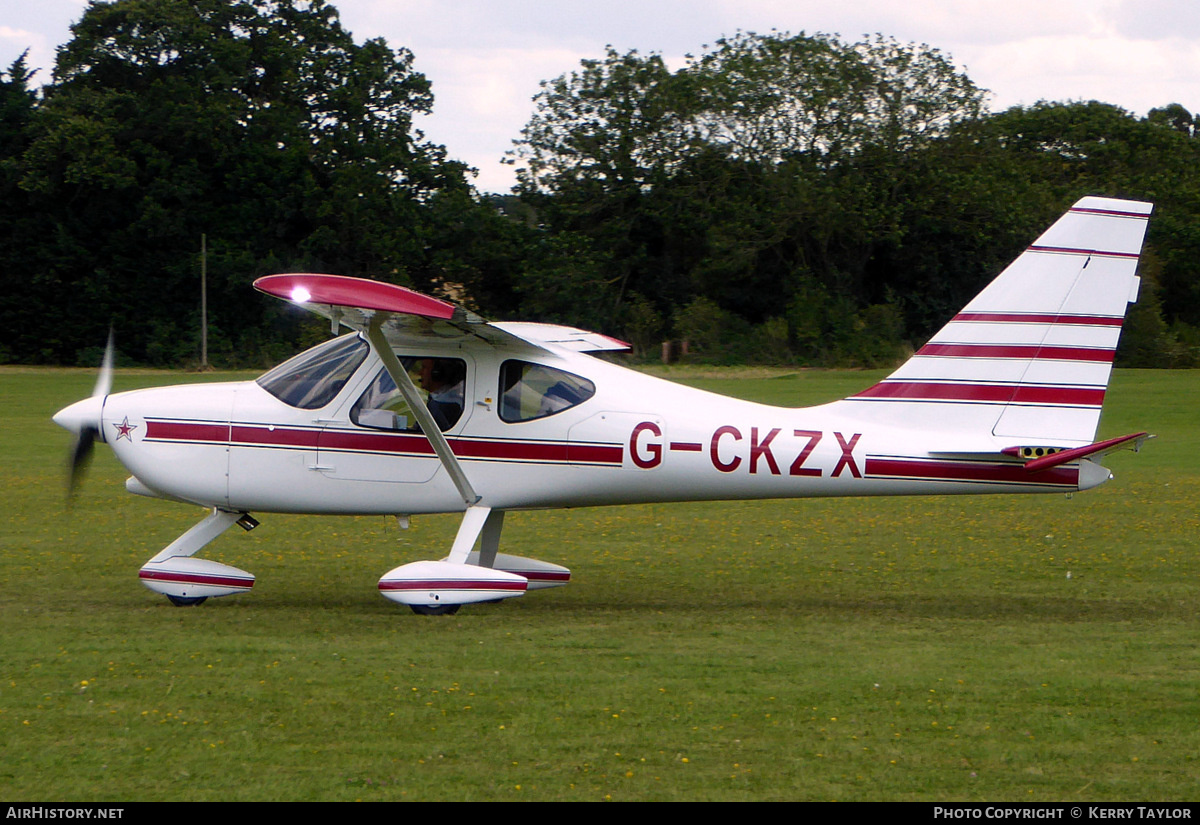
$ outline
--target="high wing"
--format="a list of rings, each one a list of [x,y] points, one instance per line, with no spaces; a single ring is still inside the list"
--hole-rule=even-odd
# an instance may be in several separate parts
[[[439,342],[458,343],[471,339],[517,354],[533,352],[627,350],[629,345],[615,339],[571,327],[532,323],[490,324],[471,311],[397,285],[328,274],[294,273],[262,277],[254,282],[255,288],[330,319],[335,333],[341,324],[364,334],[397,387],[462,499],[465,512],[449,554],[443,560],[415,562],[389,571],[380,581],[380,591],[389,598],[412,605],[416,611],[456,610],[459,603],[520,595],[529,585],[530,577],[570,575],[566,568],[517,557],[505,557],[506,562],[524,565],[520,574],[496,568],[503,511],[495,509],[475,489],[445,435],[438,426],[393,349]],[[481,546],[474,564],[469,560],[478,541]],[[433,608],[424,603],[432,596],[441,605]]]
[[[339,325],[364,332],[375,322],[393,346],[427,344],[433,342],[455,342],[470,338],[510,350],[534,349],[548,351],[560,348],[575,352],[627,351],[629,344],[610,337],[567,326],[536,323],[489,323],[475,313],[455,305],[397,285],[343,276],[309,273],[292,273],[267,276],[256,280],[253,285],[259,291],[288,301],[331,320],[335,333]]]
[[[575,352],[619,351],[630,351],[630,344],[608,336],[563,325],[529,322],[493,322],[490,326],[501,330],[523,341],[541,346],[551,345]]]

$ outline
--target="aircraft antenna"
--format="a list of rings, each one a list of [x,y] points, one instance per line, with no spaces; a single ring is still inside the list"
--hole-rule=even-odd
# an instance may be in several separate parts
[[[201,362],[200,366],[202,370],[208,370],[207,343],[207,287],[206,246],[206,234],[202,232],[201,239]]]

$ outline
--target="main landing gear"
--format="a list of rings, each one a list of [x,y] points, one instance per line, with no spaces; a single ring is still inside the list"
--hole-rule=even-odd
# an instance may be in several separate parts
[[[453,615],[462,604],[495,602],[523,595],[526,591],[564,585],[570,580],[570,572],[567,568],[546,562],[498,553],[504,512],[476,504],[468,507],[449,555],[440,561],[419,561],[403,565],[388,572],[379,581],[379,591],[388,599],[407,605],[418,615]],[[481,550],[471,551],[478,540]]]
[[[417,561],[397,567],[380,578],[378,588],[386,598],[409,606],[415,614],[427,616],[455,615],[463,604],[495,602],[522,595],[527,591],[560,586],[569,582],[570,570],[549,562],[498,553],[504,512],[475,504],[467,509],[449,556],[439,561]],[[259,523],[247,513],[214,508],[208,515],[146,563],[139,572],[139,579],[150,589],[166,596],[173,606],[198,606],[209,598],[247,592],[253,587],[256,578],[250,573],[216,561],[198,558],[194,555],[235,524],[249,531]],[[479,551],[471,549],[478,541]]]
[[[214,508],[210,514],[146,563],[139,571],[139,579],[150,589],[164,595],[176,606],[193,606],[201,604],[208,598],[246,592],[252,589],[255,579],[252,574],[226,564],[193,557],[196,553],[235,523],[248,531],[257,526],[258,522],[247,513],[226,511]]]

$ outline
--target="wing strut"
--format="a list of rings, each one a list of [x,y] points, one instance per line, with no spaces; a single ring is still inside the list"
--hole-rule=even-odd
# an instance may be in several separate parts
[[[379,312],[374,315],[366,330],[368,339],[409,406],[424,433],[468,508],[473,507],[482,497],[476,494],[443,433],[437,425],[408,374],[400,363],[381,330],[381,326],[391,315],[386,312]]]

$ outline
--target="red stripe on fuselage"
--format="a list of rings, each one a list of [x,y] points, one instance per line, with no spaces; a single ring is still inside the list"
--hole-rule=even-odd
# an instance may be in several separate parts
[[[294,429],[290,428],[233,424],[231,428],[231,444],[295,447],[317,449],[320,430]]]
[[[499,460],[562,463],[574,462],[585,463],[618,464],[622,462],[623,450],[621,446],[542,441],[475,440],[452,438],[447,440],[456,457],[465,460]],[[320,449],[338,452],[365,452],[387,454],[413,454],[423,456],[433,456],[434,452],[428,440],[422,435],[400,435],[330,430],[321,434]]]
[[[175,421],[147,421],[147,438],[166,440],[229,444],[235,446],[314,450],[431,457],[435,454],[427,438],[420,434],[394,433],[329,429],[324,430],[235,423],[231,425]],[[448,441],[456,457],[466,460],[491,460],[560,463],[580,463],[621,465],[623,458],[623,446],[617,445],[540,441],[453,439]]]
[[[153,420],[147,419],[145,439],[174,440],[206,442],[228,443],[230,435],[230,425],[225,423],[208,423]]]
[[[971,482],[1017,484],[1025,486],[1036,485],[1046,485],[1078,487],[1078,469],[1058,467],[1038,473],[1029,473],[1022,464],[971,463],[967,462],[935,461],[886,457],[868,457],[865,465],[867,477],[884,477],[945,482]]]

